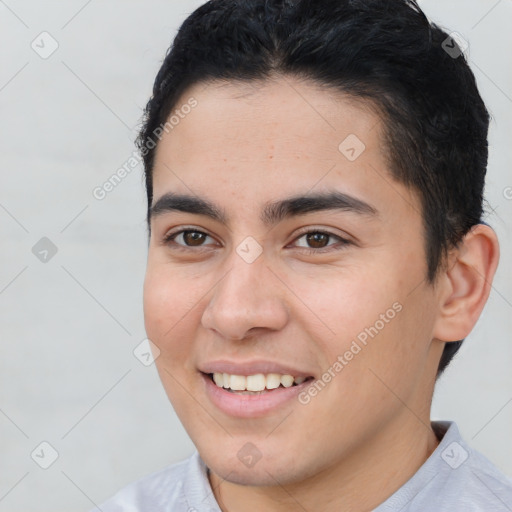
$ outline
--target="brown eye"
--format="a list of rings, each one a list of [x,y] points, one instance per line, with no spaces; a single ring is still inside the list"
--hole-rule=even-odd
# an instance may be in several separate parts
[[[187,229],[189,230],[183,230],[166,235],[163,240],[164,244],[172,245],[179,249],[184,249],[196,247],[203,247],[205,239],[210,238],[207,234],[201,231],[197,230]]]
[[[351,244],[350,241],[332,233],[316,230],[311,230],[306,232],[305,232],[296,239],[296,241],[303,239],[307,245],[301,244],[297,244],[297,247],[308,254],[320,253],[332,251],[337,249],[340,250]],[[333,243],[329,243],[332,239]]]
[[[330,237],[328,234],[320,232],[313,232],[307,234],[306,237],[307,242],[311,245],[312,243],[312,248],[324,248],[327,243]]]
[[[186,245],[195,246],[199,246],[206,236],[204,233],[196,231],[185,231],[181,234],[183,234],[183,240],[185,241]]]

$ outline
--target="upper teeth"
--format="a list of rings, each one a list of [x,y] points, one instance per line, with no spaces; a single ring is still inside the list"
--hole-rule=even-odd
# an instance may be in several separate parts
[[[261,391],[265,389],[273,389],[278,388],[281,384],[285,387],[291,387],[293,383],[300,384],[305,381],[305,377],[294,377],[291,375],[282,375],[274,373],[266,374],[258,374],[247,376],[237,375],[233,375],[225,373],[213,373],[213,377],[214,381],[218,387],[229,388],[238,391]]]

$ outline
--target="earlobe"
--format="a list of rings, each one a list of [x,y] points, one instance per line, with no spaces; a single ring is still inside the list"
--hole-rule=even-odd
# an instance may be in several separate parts
[[[499,245],[497,237],[493,229],[486,224],[477,224],[469,231],[461,242],[458,248],[451,253],[450,262],[442,277],[444,281],[439,297],[439,312],[434,331],[434,337],[442,341],[454,341],[463,339],[470,333],[477,321],[484,307],[489,295],[499,259]]]

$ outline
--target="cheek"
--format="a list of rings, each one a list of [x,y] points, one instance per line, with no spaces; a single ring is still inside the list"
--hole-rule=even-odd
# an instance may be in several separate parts
[[[153,266],[149,265],[145,276],[143,298],[145,329],[148,337],[160,350],[159,355],[154,362],[167,395],[177,411],[185,411],[191,406],[189,393],[185,390],[192,389],[192,380],[194,375],[191,359],[195,345],[193,323],[197,320],[192,301],[186,292],[191,289],[186,287],[184,280],[175,278],[180,274],[170,272],[168,266]]]
[[[196,294],[191,287],[187,287],[186,282],[177,278],[179,274],[166,271],[160,267],[148,266],[144,282],[143,297],[144,321],[147,335],[159,348],[161,353],[157,361],[168,363],[173,360],[181,360],[191,348],[193,340],[189,340],[191,333],[186,331],[186,326],[190,324],[194,314],[194,302],[193,297],[189,297],[188,290],[192,296]]]
[[[322,340],[330,347],[337,351],[342,348],[360,333],[380,319],[380,315],[385,313],[391,308],[399,295],[390,288],[390,283],[383,280],[382,275],[380,284],[376,278],[377,272],[372,272],[370,268],[335,269],[327,275],[313,277],[304,275],[294,286],[294,292],[307,308],[303,308],[306,314],[296,316],[309,324],[308,330],[312,330],[314,324],[315,339]],[[387,316],[395,317],[395,310],[391,310]]]
[[[169,329],[169,321],[168,317],[169,313],[175,310],[172,306],[172,298],[174,294],[172,288],[170,280],[165,276],[148,267],[144,281],[143,294],[143,302],[144,318],[147,335],[156,342],[161,340],[166,328]]]
[[[326,357],[323,363],[328,369],[340,356],[346,355],[347,367],[358,368],[359,373],[369,367],[381,370],[386,373],[391,372],[397,365],[420,362],[428,346],[430,331],[429,296],[421,286],[412,293],[411,291],[421,279],[415,279],[418,269],[406,269],[407,280],[395,260],[394,266],[384,261],[378,265],[366,265],[362,268],[336,269],[327,276],[304,276],[296,282],[294,290],[308,308],[301,308],[307,313],[296,316]],[[352,371],[342,371],[353,376]]]

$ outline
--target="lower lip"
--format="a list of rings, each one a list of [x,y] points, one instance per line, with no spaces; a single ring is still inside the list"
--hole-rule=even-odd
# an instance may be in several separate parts
[[[226,389],[218,387],[209,376],[201,372],[201,376],[205,385],[205,390],[207,395],[214,404],[223,412],[231,416],[246,418],[252,418],[265,415],[297,397],[300,392],[312,382],[311,380],[306,381],[298,385],[286,388],[281,387],[255,395],[244,395],[228,391]]]

